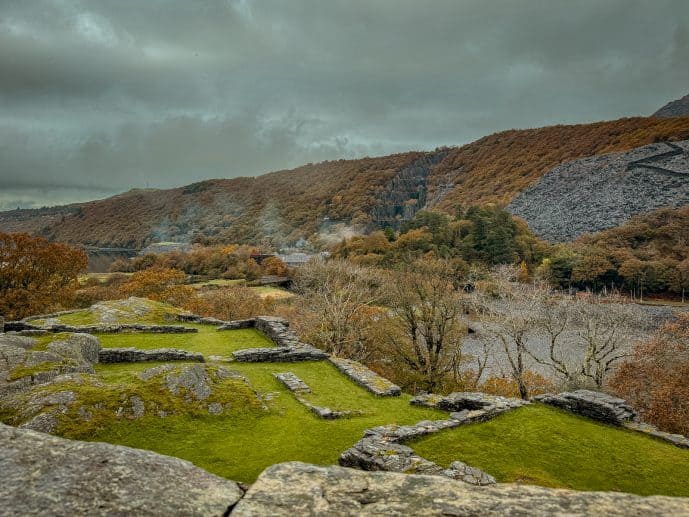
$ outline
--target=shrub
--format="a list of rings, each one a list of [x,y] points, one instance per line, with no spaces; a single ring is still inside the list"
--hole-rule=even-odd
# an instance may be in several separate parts
[[[628,401],[641,412],[644,420],[657,426],[665,431],[689,435],[689,373],[689,314],[682,314],[674,321],[666,324],[658,330],[651,339],[636,346],[632,355],[618,370],[609,385],[615,393]]]
[[[78,285],[77,276],[87,267],[87,257],[84,251],[61,243],[51,243],[42,237],[34,237],[27,234],[18,234],[0,233],[0,313],[7,318],[22,318],[32,314],[67,307],[72,303],[75,291]]]

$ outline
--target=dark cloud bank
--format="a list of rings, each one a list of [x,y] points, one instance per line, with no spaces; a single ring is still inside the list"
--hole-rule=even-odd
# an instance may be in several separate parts
[[[136,0],[0,1],[0,209],[58,203],[102,197],[134,187],[172,187],[207,178],[252,175],[314,161],[461,144],[497,130],[608,119],[648,113],[689,91],[689,3],[685,0],[441,0],[422,2],[415,0],[289,0],[145,1]]]

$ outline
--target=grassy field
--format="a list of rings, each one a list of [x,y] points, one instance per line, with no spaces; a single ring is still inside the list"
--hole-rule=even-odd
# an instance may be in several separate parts
[[[409,404],[409,397],[377,398],[356,385],[343,376],[331,365],[325,362],[277,364],[235,363],[226,366],[240,372],[248,378],[255,389],[264,395],[268,410],[257,415],[255,411],[228,415],[200,417],[175,416],[162,419],[150,417],[140,420],[124,420],[98,432],[91,439],[146,449],[186,459],[216,474],[239,481],[252,482],[263,469],[274,463],[293,460],[325,465],[337,463],[338,455],[361,438],[365,429],[373,426],[391,423],[410,424],[425,419],[443,418],[443,414],[434,410],[415,407]],[[272,376],[273,372],[292,371],[303,379],[313,390],[315,400],[334,409],[358,409],[364,411],[365,415],[339,420],[320,420],[302,405]],[[98,374],[106,381],[126,383],[128,377],[154,365],[150,363],[130,365],[98,365]]]
[[[211,355],[229,356],[234,351],[241,349],[256,347],[271,347],[275,344],[256,329],[246,329],[222,331],[217,331],[215,326],[185,323],[184,327],[198,328],[198,333],[174,334],[145,334],[135,333],[113,334],[104,334],[98,335],[102,347],[106,348],[117,347],[134,347],[144,349],[167,348],[177,348],[201,353],[206,356]]]
[[[445,467],[455,460],[460,460],[484,470],[501,482],[517,482],[583,490],[608,490],[629,492],[644,495],[659,494],[681,496],[689,496],[689,451],[644,436],[638,433],[608,426],[552,408],[540,405],[531,405],[501,416],[486,423],[472,424],[425,437],[411,444],[417,453]]]

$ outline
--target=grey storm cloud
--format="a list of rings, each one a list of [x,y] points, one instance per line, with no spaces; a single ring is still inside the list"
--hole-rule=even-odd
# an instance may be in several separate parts
[[[205,0],[201,1],[123,0],[0,0],[0,209],[67,202],[106,196],[134,187],[172,187],[208,178],[254,175],[316,161],[462,144],[498,130],[646,115],[689,90],[689,3],[685,0],[435,0],[421,3],[417,0]]]

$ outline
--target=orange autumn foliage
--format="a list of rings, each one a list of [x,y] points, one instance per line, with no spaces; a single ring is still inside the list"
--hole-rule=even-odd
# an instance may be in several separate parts
[[[59,243],[52,243],[41,237],[33,237],[27,234],[16,234],[0,233],[0,314],[8,319],[18,319],[34,314],[63,308],[69,305],[78,286],[77,281],[78,274],[85,270],[87,265],[87,257],[84,251]]]
[[[195,296],[195,292],[193,288],[186,285],[182,285],[187,276],[181,270],[157,267],[153,267],[134,273],[120,288],[120,292],[125,296],[130,296],[145,297],[152,300],[165,302],[176,306],[180,306],[187,302],[189,298]]]
[[[625,399],[642,414],[643,420],[653,424],[667,432],[689,435],[689,365],[689,314],[683,313],[674,321],[667,323],[659,329],[651,339],[636,346],[631,357],[620,366],[610,383],[610,387],[616,394]]]
[[[326,220],[367,227],[373,223],[372,212],[392,179],[427,153],[407,152],[388,156],[323,162],[249,178],[208,180],[184,187],[166,190],[134,190],[108,199],[76,205],[31,211],[14,211],[0,217],[0,228],[16,231],[44,232],[55,240],[101,246],[141,248],[156,240],[156,234],[162,226],[168,238],[191,238],[195,242],[208,245],[235,242],[267,243],[276,246],[318,233]],[[436,207],[454,214],[455,207],[507,202],[555,166],[570,160],[603,153],[627,150],[664,139],[677,140],[689,139],[689,117],[662,119],[636,117],[596,123],[505,131],[487,136],[469,144],[448,149],[443,161],[429,171],[427,199],[443,198]],[[444,196],[438,196],[448,184],[453,188]]]

